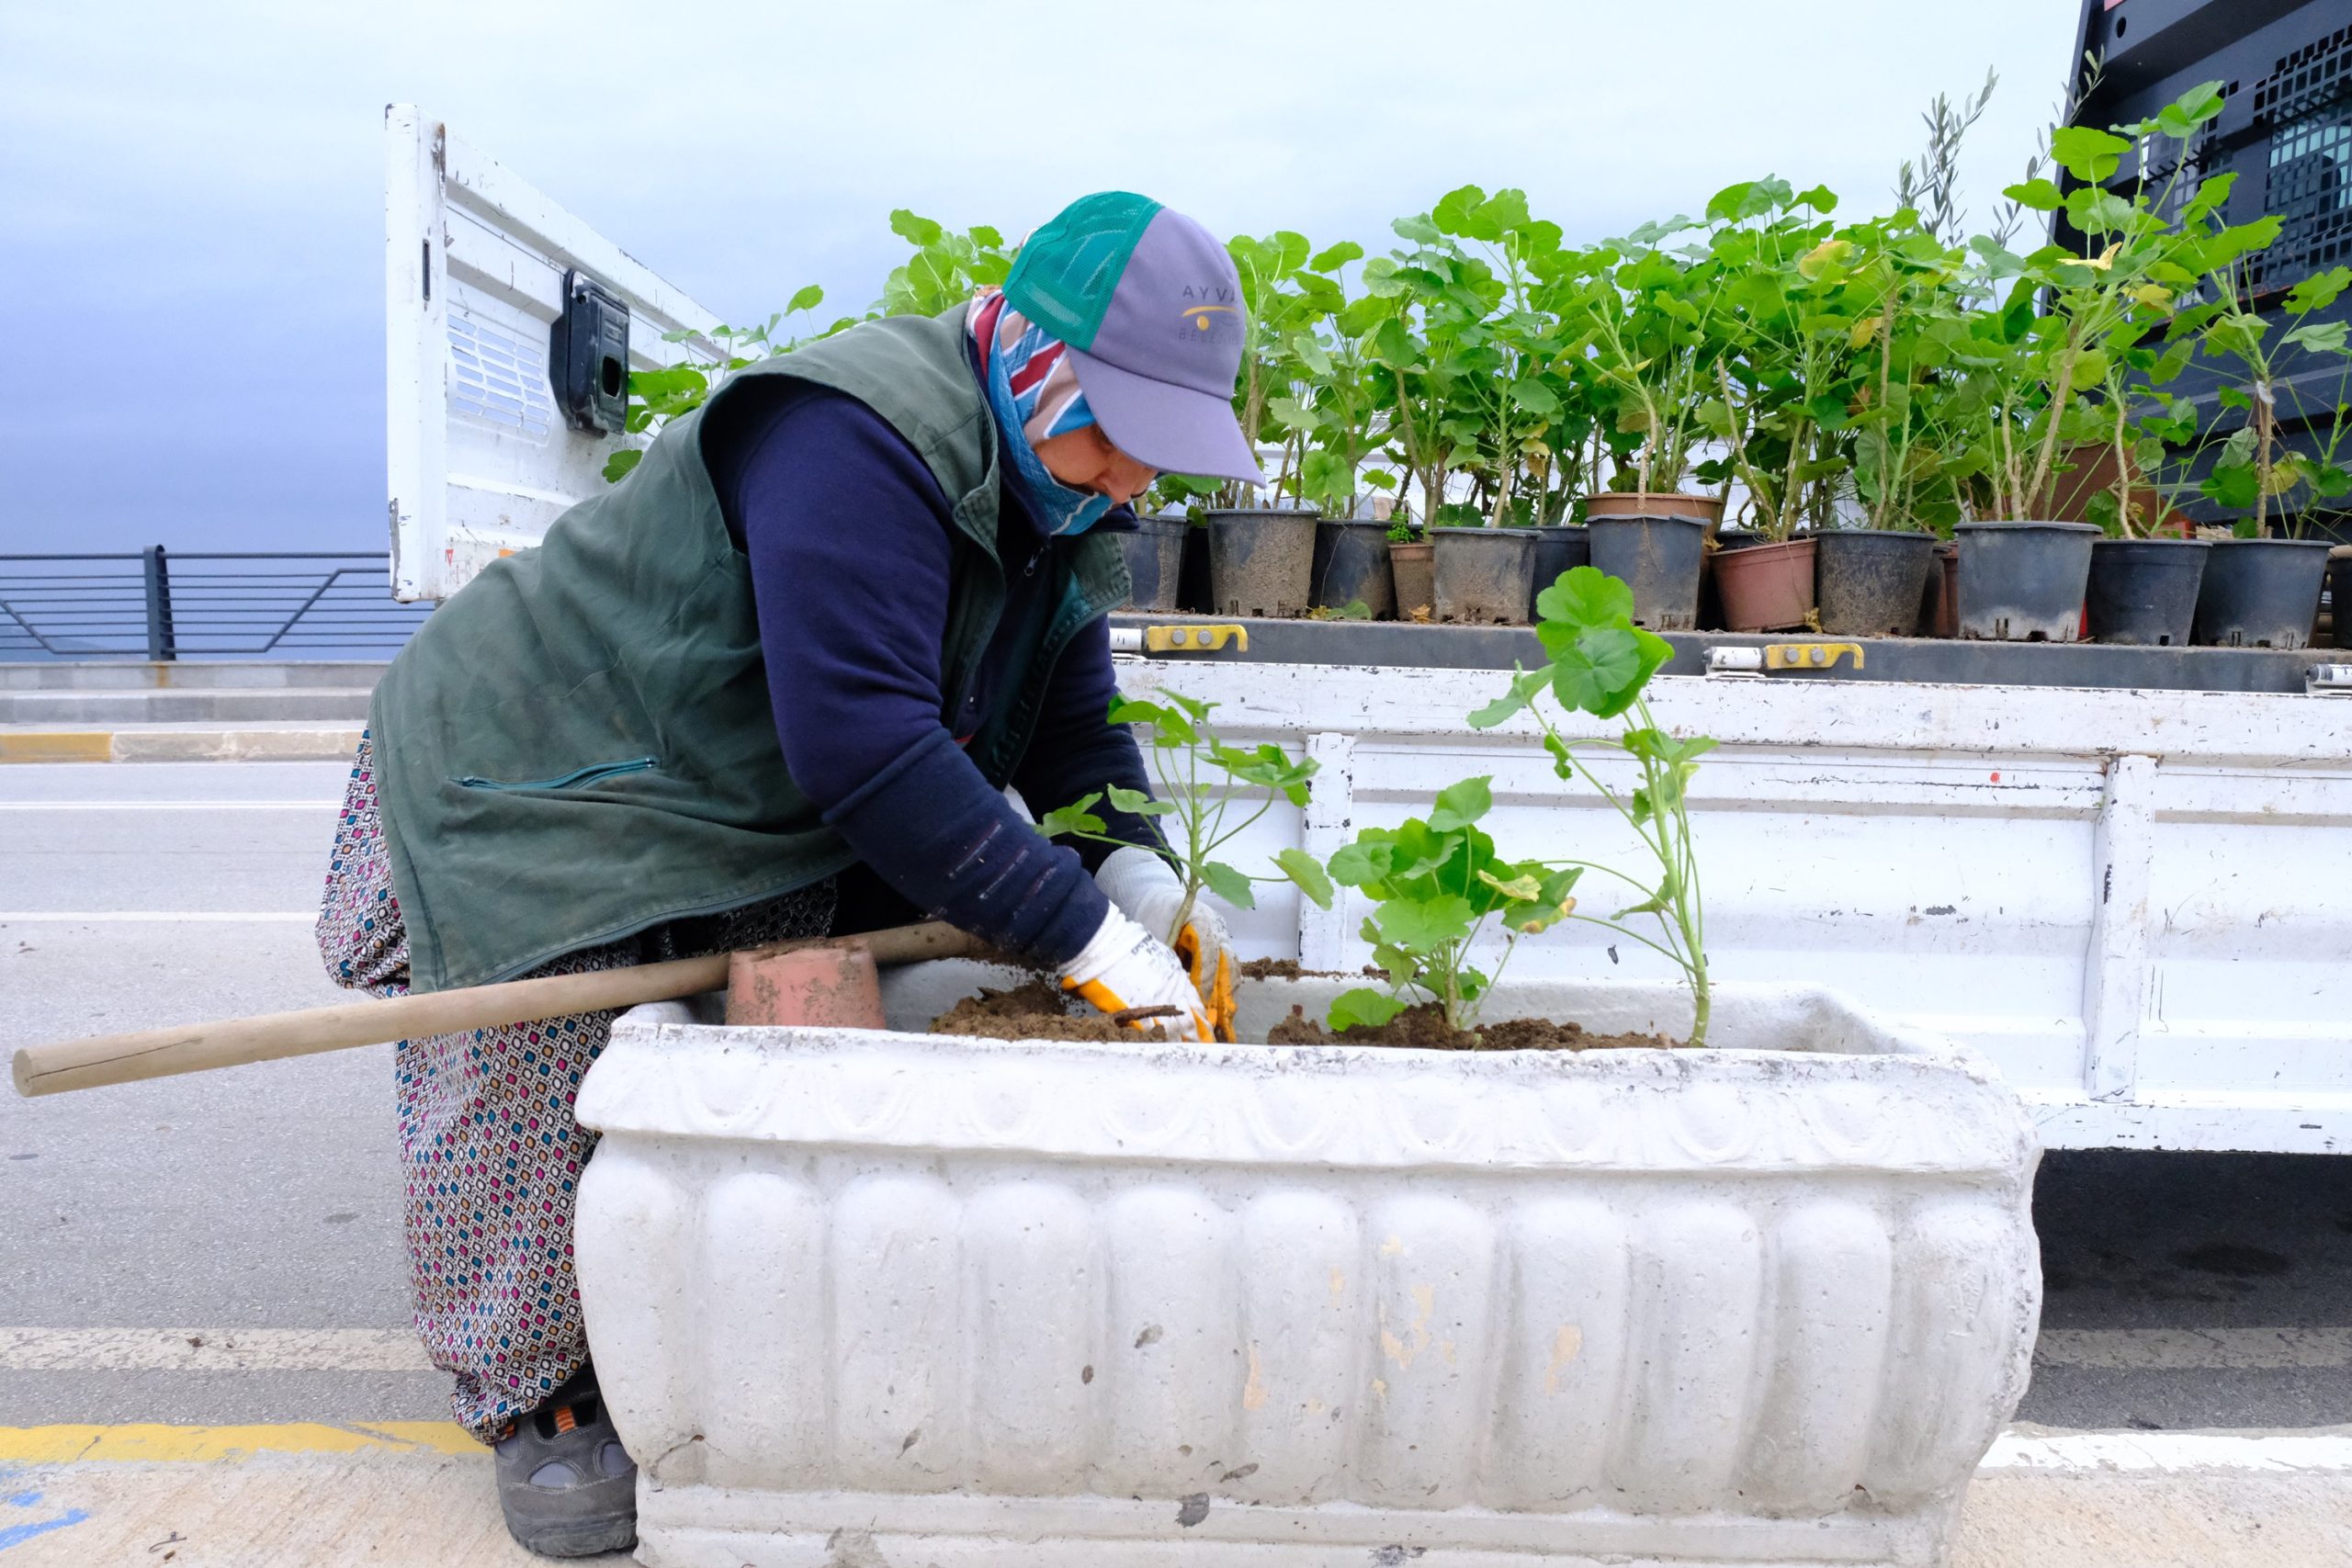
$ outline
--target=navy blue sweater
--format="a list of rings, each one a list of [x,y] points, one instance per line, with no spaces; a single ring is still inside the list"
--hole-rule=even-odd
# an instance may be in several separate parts
[[[940,668],[954,529],[948,500],[917,454],[883,418],[845,394],[747,387],[715,412],[730,417],[705,429],[704,445],[725,520],[748,558],[779,740],[791,777],[871,870],[916,908],[1048,965],[1068,961],[1095,931],[1108,906],[1091,876],[1107,848],[1046,840],[960,750],[987,716],[1009,649],[1047,613],[1043,540],[1012,483],[1003,491],[998,538],[1009,598],[977,680],[950,713]],[[1012,783],[1039,815],[1111,784],[1148,789],[1133,735],[1105,718],[1115,688],[1104,621],[1079,632],[1054,668],[1036,728]],[[1158,836],[1147,820],[1095,807],[1121,840],[1157,847]]]

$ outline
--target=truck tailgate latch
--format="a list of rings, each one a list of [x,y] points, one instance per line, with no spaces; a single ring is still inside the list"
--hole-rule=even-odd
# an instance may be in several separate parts
[[[1238,651],[1246,652],[1250,645],[1247,628],[1236,624],[1193,625],[1114,627],[1109,635],[1113,652],[1137,653],[1148,656],[1173,652],[1220,652],[1230,641]]]
[[[1865,666],[1865,652],[1860,644],[1849,641],[1777,643],[1759,646],[1728,646],[1709,648],[1706,652],[1705,672],[1712,676],[1759,678],[1769,671],[1828,671],[1838,667],[1841,660],[1850,655],[1852,668],[1858,671]]]

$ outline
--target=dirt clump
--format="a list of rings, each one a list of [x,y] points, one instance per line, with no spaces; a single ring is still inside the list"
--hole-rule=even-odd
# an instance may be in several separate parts
[[[1305,969],[1297,959],[1285,958],[1260,958],[1244,961],[1238,967],[1238,977],[1250,980],[1345,977],[1345,972]]]
[[[1045,1040],[1135,1043],[1139,1032],[1115,1024],[1111,1017],[1082,1004],[1075,1007],[1055,980],[1041,974],[1007,991],[983,987],[978,997],[966,998],[932,1021],[929,1029],[934,1033],[1001,1040]]]
[[[1442,1008],[1434,1001],[1409,1007],[1385,1024],[1374,1027],[1359,1024],[1334,1032],[1306,1017],[1297,1006],[1268,1032],[1268,1043],[1290,1045],[1364,1044],[1419,1049],[1489,1051],[1512,1050],[1673,1049],[1678,1043],[1659,1033],[1594,1034],[1573,1022],[1562,1024],[1541,1019],[1515,1019],[1480,1025],[1469,1032],[1456,1031],[1445,1021]]]

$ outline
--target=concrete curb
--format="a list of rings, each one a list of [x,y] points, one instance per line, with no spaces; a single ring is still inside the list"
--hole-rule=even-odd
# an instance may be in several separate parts
[[[380,1568],[524,1568],[538,1562],[506,1539],[492,1494],[487,1452],[446,1422],[201,1427],[152,1426],[0,1427],[0,1468],[10,1487],[0,1502],[0,1548],[12,1568],[84,1568],[96,1562],[169,1562],[172,1568],[292,1568],[363,1560]],[[2029,1429],[2005,1435],[1966,1494],[1952,1568],[2338,1568],[2352,1540],[2352,1440],[2336,1432],[2249,1434],[2039,1433]],[[826,1561],[880,1564],[860,1548]],[[588,1561],[618,1565],[629,1558],[616,1554]]]
[[[55,762],[345,761],[356,748],[362,727],[356,724],[171,728],[156,726],[108,729],[0,728],[0,764]]]

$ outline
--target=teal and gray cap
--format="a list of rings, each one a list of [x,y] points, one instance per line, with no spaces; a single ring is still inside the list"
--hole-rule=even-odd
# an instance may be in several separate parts
[[[1265,478],[1230,406],[1247,333],[1238,272],[1227,252],[1198,222],[1130,192],[1104,192],[1079,198],[1027,238],[1002,288],[1006,299],[1030,321],[1068,345],[1080,388],[1105,437],[1131,457],[1159,471],[1264,483]]]

